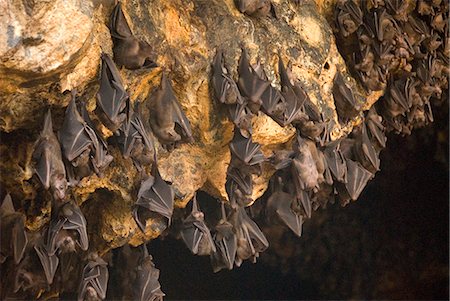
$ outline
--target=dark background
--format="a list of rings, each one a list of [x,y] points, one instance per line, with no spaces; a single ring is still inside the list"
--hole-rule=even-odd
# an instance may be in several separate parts
[[[256,264],[246,262],[239,268],[213,274],[208,257],[193,256],[182,242],[169,237],[152,241],[148,246],[157,267],[161,270],[160,282],[167,299],[350,299],[448,299],[449,210],[448,141],[448,115],[444,114],[432,127],[416,130],[409,137],[389,136],[387,148],[381,153],[381,170],[368,185],[358,201],[343,208],[337,203],[324,210],[319,209],[304,225],[303,237],[299,238],[282,229],[269,229],[260,223],[268,238],[271,245],[261,256]],[[203,193],[199,198],[208,198]]]

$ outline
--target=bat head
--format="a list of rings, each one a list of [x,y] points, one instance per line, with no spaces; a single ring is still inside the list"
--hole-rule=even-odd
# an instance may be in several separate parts
[[[51,186],[53,192],[53,196],[55,200],[64,200],[66,196],[67,182],[66,178],[62,175],[58,175],[54,177],[52,181]]]

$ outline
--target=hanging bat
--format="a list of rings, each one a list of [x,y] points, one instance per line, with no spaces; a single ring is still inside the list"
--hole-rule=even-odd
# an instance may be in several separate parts
[[[261,163],[265,160],[263,153],[260,149],[260,145],[256,143],[253,143],[251,136],[248,138],[243,137],[239,130],[235,128],[233,140],[230,143],[230,148],[232,155],[236,156],[236,157],[247,165],[251,166],[252,165],[257,165]]]
[[[337,11],[336,15],[336,19],[338,27],[341,33],[344,37],[348,37],[350,35],[355,32],[362,23],[363,14],[361,10],[357,4],[352,0],[348,0],[350,1],[345,1],[339,2]]]
[[[232,214],[230,218],[230,222],[233,226],[237,240],[237,246],[235,262],[236,266],[240,266],[245,259],[253,258],[253,262],[256,262],[256,258],[258,257],[260,252],[262,252],[268,248],[269,244],[266,238],[256,223],[248,216],[243,207],[238,207]]]
[[[311,218],[312,210],[312,201],[310,196],[308,192],[304,190],[297,194],[296,200],[293,202],[292,206],[293,210],[299,214],[300,214],[307,217],[307,218]]]
[[[282,182],[282,178],[278,176],[274,179],[277,181],[275,190],[268,199],[267,202],[266,213],[270,221],[271,220],[276,219],[280,221],[291,230],[299,237],[300,237],[302,233],[302,229],[303,219],[302,215],[292,209],[292,204],[296,201],[294,196],[290,194],[285,192],[281,190]]]
[[[50,256],[55,254],[58,250],[58,253],[67,253],[75,251],[75,245],[78,245],[83,251],[87,251],[89,245],[86,225],[87,225],[85,217],[78,206],[71,202],[67,202],[57,209],[50,223],[47,236],[46,247],[47,251]]]
[[[338,71],[334,79],[333,88],[333,95],[337,112],[339,117],[340,118],[345,121],[353,118],[357,116],[360,110],[360,105],[355,98],[351,88],[347,85],[341,73]]]
[[[86,129],[89,136],[92,142],[93,152],[91,155],[91,160],[94,170],[96,174],[101,175],[113,160],[113,157],[107,153],[107,144],[101,136],[96,130],[95,126],[90,117],[87,111],[85,102],[80,102],[78,109],[82,119],[86,122],[87,126]]]
[[[228,177],[226,182],[225,184],[225,188],[230,202],[230,206],[235,209],[236,208],[240,206],[244,207],[248,206],[253,203],[253,199],[251,197],[252,190],[250,193],[247,193],[246,188],[242,188],[236,181],[229,177]],[[251,185],[252,187],[252,184],[248,183],[244,183],[249,186]],[[251,177],[250,180],[248,181],[251,181]]]
[[[72,98],[66,110],[63,124],[58,136],[61,143],[63,153],[65,157],[75,169],[80,178],[87,176],[91,174],[90,160],[91,158],[90,154],[93,147],[93,143],[90,136],[95,136],[93,137],[96,141],[97,139],[92,129],[88,127],[87,123],[83,119],[78,111],[76,104],[76,91],[72,90]]]
[[[151,127],[153,131],[163,144],[173,144],[183,142],[191,142],[193,141],[190,123],[183,111],[175,95],[171,84],[164,71],[163,72],[160,85],[152,96],[149,105],[150,107]]]
[[[148,254],[147,247],[146,249],[145,243],[142,248],[144,253],[140,259],[139,264],[136,268],[136,278],[134,294],[134,300],[143,301],[162,301],[165,294],[162,292],[160,283],[159,282],[159,277],[160,271],[157,269],[152,261],[152,256]]]
[[[216,252],[211,254],[211,262],[213,269],[214,273],[215,273],[225,268],[229,270],[232,270],[235,261],[237,246],[237,240],[236,236],[233,231],[233,226],[228,220],[225,208],[225,204],[226,203],[222,202],[221,207],[222,216],[218,223],[215,227],[215,233],[213,237],[214,242],[216,247]]]
[[[170,225],[173,211],[174,199],[174,192],[171,186],[162,179],[158,169],[156,159],[153,165],[152,175],[142,182],[138,193],[138,197],[133,210],[133,217],[143,233],[147,227],[146,220],[154,214],[160,215],[167,219],[167,226]]]
[[[212,84],[215,96],[217,100],[221,103],[229,104],[233,104],[237,103],[243,105],[244,101],[235,82],[232,78],[224,64],[223,50],[218,50],[213,62],[212,69],[213,72],[212,77]]]
[[[280,170],[288,167],[291,165],[294,155],[295,157],[295,153],[294,151],[284,150],[283,149],[275,151],[271,157],[269,157],[269,161],[276,170]]]
[[[55,200],[61,200],[65,199],[65,194],[67,187],[66,172],[61,153],[61,148],[57,138],[53,131],[51,113],[49,109],[44,122],[44,127],[38,139],[35,144],[33,155],[33,159],[37,162],[35,172],[45,189],[51,188]]]
[[[118,2],[113,10],[110,19],[110,30],[114,45],[113,49],[114,55],[114,59],[119,66],[123,66],[128,69],[132,70],[144,67],[149,68],[157,67],[157,64],[152,59],[152,47],[146,42],[137,39],[133,34],[125,17],[121,7],[121,2]]]
[[[379,41],[381,42],[385,41],[389,42],[393,40],[398,33],[398,26],[396,22],[393,17],[386,12],[386,10],[382,10],[380,12],[375,10],[374,14],[375,24],[375,32]]]
[[[124,157],[127,158],[131,157],[136,163],[138,167],[150,164],[153,162],[154,152],[154,147],[153,142],[148,132],[141,116],[140,105],[139,101],[136,101],[133,109],[130,103],[128,106],[129,110],[126,122],[122,126],[120,130],[119,129],[120,134],[118,138],[119,145],[121,146]]]
[[[386,141],[387,139],[385,133],[385,128],[382,123],[382,117],[377,113],[375,108],[373,106],[368,112],[365,119],[366,125],[371,138],[372,142],[376,144],[378,149],[379,150],[386,147]]]
[[[355,144],[354,151],[357,159],[361,165],[369,171],[374,174],[379,170],[380,163],[379,154],[376,150],[373,144],[368,135],[368,131],[364,122],[361,129],[361,133],[358,137]]]
[[[227,171],[227,178],[229,178],[233,180],[245,194],[250,195],[252,194],[253,186],[253,184],[251,174],[246,173],[242,171],[238,168],[235,168],[230,166]]]
[[[82,279],[79,286],[78,293],[78,301],[89,301],[93,300],[98,301],[105,299],[106,295],[108,281],[109,275],[107,265],[105,261],[96,254],[95,253],[86,265],[83,270]]]
[[[110,130],[114,133],[118,130],[126,119],[126,106],[129,96],[124,87],[117,67],[108,55],[103,53],[101,56],[102,60],[102,64],[100,76],[100,86],[97,95],[97,107],[95,111],[102,123]]]
[[[11,287],[15,298],[19,296],[26,300],[37,299],[39,295],[42,290],[48,289],[48,286],[46,278],[39,265],[39,259],[34,254],[27,252],[24,257],[22,261],[16,266],[11,276],[7,278],[1,280],[12,281],[11,285],[7,289],[9,291]]]
[[[404,22],[407,22],[407,18],[409,13],[409,3],[406,2],[401,0],[386,0],[385,2],[386,6],[390,12],[390,13],[396,20]]]
[[[181,232],[181,236],[186,245],[191,251],[195,255],[199,255],[201,256],[210,254],[216,252],[215,245],[211,235],[210,231],[204,221],[204,213],[199,210],[196,198],[194,195],[192,202],[192,211],[188,217],[185,220],[184,218]]]
[[[273,5],[270,0],[235,0],[238,10],[242,13],[244,13],[250,16],[260,18],[265,17],[269,15],[269,12],[272,16],[276,16],[275,10]]]
[[[261,98],[265,91],[270,85],[270,82],[262,79],[258,75],[250,64],[248,60],[247,54],[246,50],[242,46],[242,52],[239,63],[238,72],[239,76],[237,84],[241,93],[248,101],[248,105],[256,108],[252,112],[258,111],[262,103],[262,99]]]
[[[302,190],[310,190],[314,188],[318,187],[320,178],[316,163],[313,157],[310,149],[305,139],[304,139],[299,136],[297,138],[298,142],[297,155],[293,159],[291,166],[291,171],[296,190],[298,195]]]
[[[0,263],[3,264],[8,257],[13,256],[14,264],[18,265],[24,256],[25,250],[28,243],[28,240],[25,228],[25,216],[21,213],[15,211],[11,197],[8,193],[3,200],[3,202],[0,208],[0,226],[1,232],[0,239],[1,243],[0,248]]]
[[[50,286],[53,282],[54,277],[59,264],[59,259],[57,255],[56,254],[50,255],[49,255],[45,246],[41,243],[38,244],[34,246],[35,251],[38,256],[43,269],[45,274],[46,280]]]
[[[372,173],[371,173],[361,166],[359,163],[349,159],[346,159],[347,171],[347,181],[345,184],[345,189],[348,195],[352,200],[356,201],[363,190],[367,184],[368,180],[373,177]],[[345,193],[342,194],[345,195]]]
[[[252,118],[253,114],[245,102],[243,105],[236,103],[238,104],[233,104],[228,106],[229,116],[231,120],[239,130],[244,138],[249,138],[252,133]]]
[[[346,161],[344,156],[341,151],[339,142],[335,142],[326,147],[324,153],[326,164],[334,179],[339,182],[343,183],[347,183],[347,170]]]

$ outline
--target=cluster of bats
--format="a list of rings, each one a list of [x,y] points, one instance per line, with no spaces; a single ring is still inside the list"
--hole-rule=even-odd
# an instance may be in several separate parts
[[[351,66],[367,90],[380,90],[385,89],[386,93],[378,104],[378,108],[386,123],[388,130],[393,130],[398,133],[409,134],[414,126],[421,126],[433,121],[433,115],[430,100],[438,101],[448,90],[449,65],[450,53],[449,18],[449,1],[420,0],[416,1],[382,0],[358,1],[352,0],[340,1],[335,12],[336,23],[340,35],[344,41],[356,40],[351,61]]]

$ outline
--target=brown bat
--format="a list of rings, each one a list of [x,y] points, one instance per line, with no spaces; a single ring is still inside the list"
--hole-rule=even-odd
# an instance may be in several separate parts
[[[336,21],[341,33],[344,37],[348,37],[351,34],[355,32],[362,23],[362,19],[363,15],[361,10],[357,4],[352,0],[346,1],[339,1],[337,6],[336,15]]]
[[[197,203],[196,196],[194,196],[192,202],[192,210],[188,217],[185,220],[184,218],[181,232],[181,236],[186,245],[191,251],[195,255],[209,255],[217,251],[209,229],[204,221],[204,213],[200,211]]]
[[[269,157],[269,161],[276,170],[280,170],[288,167],[291,165],[292,161],[295,156],[295,151],[285,150],[281,150],[275,151],[271,157]]]
[[[349,159],[346,159],[347,171],[347,181],[345,184],[346,193],[339,194],[344,198],[347,193],[351,200],[357,200],[359,196],[367,184],[369,179],[373,177],[372,173],[371,173],[361,166],[359,163]]]
[[[388,14],[385,10],[381,10],[380,12],[375,11],[374,13],[375,25],[375,32],[379,41],[381,42],[386,41],[392,41],[394,38],[398,33],[398,26],[396,22],[392,16]]]
[[[102,65],[100,75],[100,87],[97,96],[97,107],[95,111],[97,115],[105,126],[114,133],[118,130],[126,119],[126,106],[129,96],[124,87],[117,67],[108,55],[103,53],[101,56],[102,60]]]
[[[136,269],[136,276],[134,300],[143,301],[162,301],[165,294],[162,292],[160,283],[159,282],[159,276],[160,272],[155,266],[152,260],[152,256],[148,254],[147,248],[144,243],[143,248],[143,254]]]
[[[232,78],[224,64],[223,50],[218,50],[213,62],[212,69],[213,72],[212,77],[212,85],[214,90],[214,94],[217,100],[221,103],[229,104],[233,104],[237,103],[241,105],[245,102],[244,101],[235,82]]]
[[[152,174],[146,180],[142,181],[138,194],[138,198],[133,209],[133,217],[141,230],[141,231],[145,232],[146,226],[146,219],[155,214],[160,215],[167,219],[167,228],[170,224],[173,211],[174,199],[174,192],[171,186],[162,179],[158,169],[156,159],[154,160]]]
[[[50,286],[53,282],[54,277],[59,264],[59,259],[57,255],[56,254],[50,255],[48,253],[47,248],[41,243],[39,243],[34,246],[35,251],[38,256],[45,274],[46,280]]]
[[[35,172],[45,189],[51,188],[55,200],[64,200],[67,187],[66,172],[61,153],[61,148],[57,138],[53,131],[51,112],[49,110],[45,118],[44,127],[38,139],[35,144],[33,155],[33,159],[37,162]]]
[[[233,226],[234,230],[237,240],[237,246],[235,262],[236,266],[240,266],[244,260],[252,258],[255,263],[258,256],[259,258],[259,254],[268,248],[269,244],[266,238],[258,226],[246,213],[244,208],[240,207],[232,213],[230,217],[230,222]]]
[[[374,174],[379,170],[380,163],[379,156],[379,152],[377,152],[372,142],[369,137],[367,128],[364,122],[361,128],[361,132],[356,141],[355,145],[354,150],[356,157],[363,167],[369,171]]]
[[[297,154],[293,160],[291,166],[291,170],[294,183],[298,194],[303,190],[310,190],[319,186],[319,180],[320,176],[318,171],[317,166],[310,149],[305,139],[301,138],[298,134],[297,139],[298,143]]]
[[[170,81],[163,71],[160,85],[152,96],[149,102],[151,128],[162,144],[171,145],[183,142],[191,142],[193,141],[190,123],[183,111],[175,95]]]
[[[266,214],[271,222],[274,219],[280,220],[282,223],[294,232],[294,234],[300,237],[302,233],[303,216],[299,213],[293,210],[292,207],[293,203],[296,202],[296,197],[282,190],[282,178],[276,175],[275,182],[275,188],[271,195],[267,201]]]
[[[1,243],[0,248],[0,263],[3,264],[11,255],[16,265],[21,261],[24,256],[25,250],[27,246],[28,240],[25,228],[25,216],[21,213],[15,211],[11,197],[8,193],[3,200],[3,202],[0,208],[0,224],[1,234],[0,239]]]
[[[93,300],[97,301],[104,300],[106,296],[107,287],[109,275],[107,265],[105,261],[96,254],[91,254],[89,262],[86,265],[83,270],[82,279],[79,286],[78,291],[78,301],[89,301]]]
[[[237,128],[235,128],[233,140],[230,143],[230,149],[233,156],[235,156],[245,164],[250,166],[254,165],[258,165],[264,161],[265,159],[259,144],[253,142],[251,137],[247,138],[243,137],[240,132]]]
[[[361,107],[357,100],[356,100],[351,88],[347,85],[341,73],[338,71],[334,79],[333,88],[333,95],[337,112],[340,119],[346,121],[355,117],[359,114]]]
[[[242,136],[249,138],[252,132],[252,120],[253,114],[249,108],[248,109],[247,103],[242,104],[233,104],[228,106],[229,116],[231,120],[240,131]]]
[[[237,168],[230,164],[227,173],[227,180],[225,184],[225,188],[232,208],[236,208],[239,206],[247,206],[254,202],[251,196],[253,188],[253,184],[251,175],[250,170]]]
[[[225,207],[225,203],[223,201],[221,204],[221,210],[222,216],[218,223],[215,227],[215,233],[213,237],[214,242],[216,247],[216,252],[211,254],[211,262],[213,269],[215,273],[225,268],[231,270],[234,265],[237,248],[237,239],[235,234],[233,231],[233,225],[228,221],[228,217],[226,213]]]
[[[269,15],[270,12],[272,14],[272,16],[276,16],[273,5],[270,0],[235,0],[237,7],[239,11],[253,17],[265,17]]]
[[[258,111],[262,103],[262,99],[261,98],[265,91],[270,85],[270,82],[262,79],[260,77],[255,71],[249,62],[246,50],[242,46],[242,52],[239,63],[238,72],[239,76],[237,84],[242,95],[248,100],[248,104],[253,112]],[[252,106],[256,108],[252,109]]]
[[[375,107],[372,107],[368,112],[365,120],[368,131],[370,134],[372,142],[376,144],[379,150],[386,147],[386,141],[387,139],[385,133],[385,128],[382,123],[382,118],[376,111]]]
[[[346,161],[344,156],[340,149],[340,142],[334,142],[326,147],[324,151],[325,158],[327,167],[330,172],[335,180],[342,183],[347,183],[347,170]]]
[[[113,49],[114,55],[114,59],[118,65],[132,70],[144,67],[149,68],[157,67],[157,64],[152,59],[152,47],[147,42],[139,40],[134,36],[125,17],[121,6],[121,2],[118,2],[113,11],[110,18],[110,30],[114,45]]]

